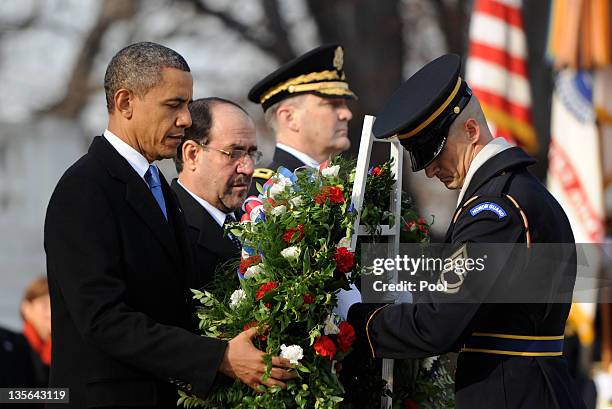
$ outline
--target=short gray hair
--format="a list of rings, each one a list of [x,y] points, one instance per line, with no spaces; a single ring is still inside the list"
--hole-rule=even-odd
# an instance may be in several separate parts
[[[276,116],[278,110],[281,104],[286,104],[288,103],[298,107],[302,105],[305,98],[307,94],[300,94],[293,97],[287,98],[280,101],[270,106],[264,113],[264,119],[267,126],[276,134],[278,131],[278,124]]]
[[[111,60],[107,68],[104,79],[104,85],[108,112],[112,113],[114,106],[114,95],[121,88],[133,91],[140,99],[160,82],[163,68],[174,68],[190,73],[190,69],[184,58],[175,51],[159,44],[150,42],[140,42],[128,46],[119,51]]]
[[[459,130],[468,119],[471,118],[475,119],[480,125],[486,125],[487,123],[486,119],[483,112],[479,101],[475,95],[472,95],[471,99],[461,112],[453,122],[449,130],[449,134],[453,133]]]

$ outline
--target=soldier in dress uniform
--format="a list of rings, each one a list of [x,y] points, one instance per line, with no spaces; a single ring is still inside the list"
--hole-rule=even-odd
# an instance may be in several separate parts
[[[346,103],[348,99],[356,99],[356,95],[350,90],[343,68],[343,49],[340,45],[332,44],[318,47],[286,63],[253,86],[248,95],[249,100],[262,105],[267,125],[276,136],[276,146],[272,162],[263,167],[255,169],[250,194],[257,195],[256,183],[264,184],[276,171],[280,165],[292,171],[299,167],[306,166],[315,167],[326,160],[332,155],[341,153],[350,147],[348,136],[348,123],[353,116]]]
[[[453,291],[426,294],[418,303],[382,305],[374,309],[371,304],[354,304],[348,318],[367,341],[374,356],[388,358],[421,358],[459,350],[455,384],[457,408],[584,408],[583,402],[571,380],[562,352],[564,327],[570,306],[569,299],[514,301],[513,305],[489,300],[464,302],[469,291],[487,281],[485,288],[512,295],[513,289],[504,290],[504,285],[514,281],[525,289],[535,285],[525,273],[525,266],[510,254],[504,255],[504,263],[487,266],[482,275],[471,273],[459,280],[448,280]],[[574,238],[567,218],[557,201],[526,168],[535,162],[522,149],[512,146],[503,139],[493,139],[478,101],[460,75],[460,58],[455,55],[445,55],[429,63],[403,84],[390,99],[374,123],[373,132],[377,138],[397,137],[410,155],[413,171],[425,170],[427,177],[437,177],[447,188],[460,190],[457,207],[445,240],[454,252],[468,258],[468,246],[484,243],[515,243],[515,247],[530,251],[538,243],[574,243]],[[545,264],[544,285],[541,280],[536,286],[549,287],[565,279],[571,297],[576,271],[576,252],[571,244],[572,252],[564,262],[553,265]],[[549,288],[540,288],[546,294]]]

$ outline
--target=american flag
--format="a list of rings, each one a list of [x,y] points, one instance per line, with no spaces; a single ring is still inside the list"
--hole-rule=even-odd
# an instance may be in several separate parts
[[[532,104],[527,68],[527,50],[521,10],[522,0],[475,0],[471,19],[469,51],[466,69],[466,78],[481,104],[486,116],[493,135],[497,137],[502,137],[532,153],[537,152],[538,144],[533,125],[531,108]]]

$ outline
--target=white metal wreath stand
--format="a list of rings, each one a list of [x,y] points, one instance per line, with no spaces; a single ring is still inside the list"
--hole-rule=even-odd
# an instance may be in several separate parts
[[[351,239],[351,248],[355,250],[358,237],[367,235],[365,227],[360,225],[360,212],[362,208],[368,171],[373,143],[388,143],[390,147],[390,156],[393,160],[392,170],[397,179],[391,193],[390,210],[395,216],[394,227],[382,226],[382,236],[388,236],[388,257],[393,258],[399,253],[401,218],[401,204],[403,157],[403,149],[398,139],[394,138],[382,140],[375,139],[372,133],[372,128],[375,118],[374,116],[366,115],[364,119],[357,162],[356,173],[352,193],[352,202],[358,214],[354,224],[354,233]],[[382,368],[382,379],[386,381],[388,390],[393,391],[393,373],[394,361],[390,359],[383,359]],[[382,397],[381,404],[381,409],[390,409],[393,401],[388,397]],[[392,283],[397,281],[397,271],[393,271],[390,279]]]

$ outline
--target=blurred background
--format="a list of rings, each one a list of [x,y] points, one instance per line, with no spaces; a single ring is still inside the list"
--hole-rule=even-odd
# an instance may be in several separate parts
[[[610,66],[610,0],[139,0],[1,0],[0,5],[0,223],[0,326],[19,332],[23,326],[19,311],[24,289],[33,278],[46,274],[42,237],[45,209],[55,184],[67,167],[85,152],[93,137],[102,133],[107,119],[102,78],[110,58],[125,45],[140,41],[154,41],[175,49],[188,60],[194,79],[194,97],[223,96],[244,106],[257,123],[259,143],[268,159],[275,143],[264,125],[262,108],[246,100],[250,87],[282,63],[318,45],[337,41],[345,47],[345,70],[351,87],[360,97],[351,106],[354,116],[350,129],[352,146],[347,155],[356,155],[364,114],[375,115],[399,84],[427,62],[444,53],[453,52],[463,56],[465,76],[482,103],[495,134],[522,146],[539,161],[531,170],[550,188],[569,215],[578,243],[603,243],[610,233],[612,162],[612,70]],[[601,295],[594,292],[591,304],[574,305],[570,329],[577,339],[578,363],[589,380],[595,371],[610,372],[610,306],[596,303]],[[445,190],[440,183],[426,182],[424,173],[404,173],[404,185],[423,216],[435,215],[434,236],[443,236],[456,204],[457,193]],[[168,180],[176,175],[171,160],[159,164]],[[374,160],[384,160],[385,151],[376,151]],[[598,389],[612,388],[609,376]]]

